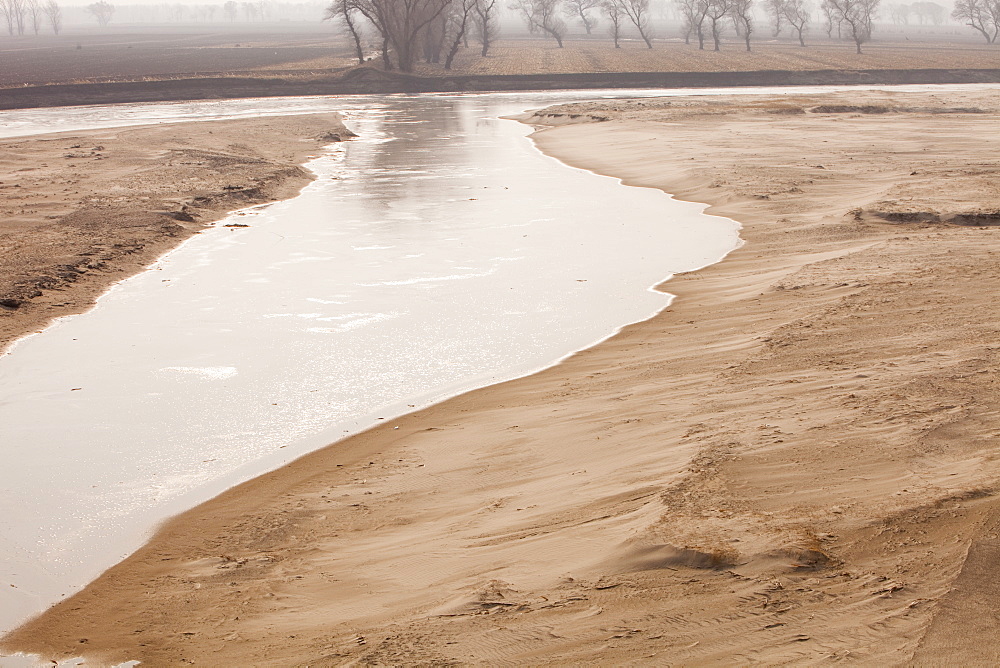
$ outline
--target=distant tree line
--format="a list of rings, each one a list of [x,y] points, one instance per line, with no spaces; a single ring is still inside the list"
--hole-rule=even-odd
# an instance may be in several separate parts
[[[942,25],[946,18],[946,7],[934,2],[915,2],[911,4],[896,4],[888,6],[890,20],[897,25],[909,25],[912,18],[920,25]]]
[[[29,32],[37,36],[46,25],[57,35],[62,29],[62,11],[56,0],[0,0],[0,10],[10,36],[22,36]]]
[[[325,19],[340,23],[350,37],[357,60],[360,64],[370,60],[365,48],[370,35],[375,35],[382,67],[411,72],[418,61],[441,63],[449,70],[461,47],[474,40],[481,46],[480,53],[485,57],[498,33],[498,0],[334,0],[326,9]],[[806,0],[672,0],[672,9],[681,22],[685,44],[696,38],[699,50],[710,41],[714,50],[720,51],[725,31],[734,30],[749,52],[752,48],[752,37],[757,31],[756,4],[767,15],[773,35],[789,29],[804,48],[810,26],[811,9]],[[604,24],[617,49],[626,31],[634,31],[649,50],[655,47],[650,0],[508,0],[507,8],[519,16],[530,33],[553,40],[558,48],[563,47],[569,21],[578,23],[590,36],[599,23]],[[828,35],[853,41],[859,54],[870,39],[880,0],[820,0],[820,11]],[[996,0],[957,0],[961,2],[1000,2]],[[935,3],[916,2],[918,7]]]
[[[731,25],[738,36],[743,40],[747,51],[751,51],[751,35],[755,32],[754,15],[754,0],[675,0],[682,19],[684,41],[689,44],[693,36],[697,38],[699,49],[704,49],[707,39],[711,38],[715,51],[720,50],[722,37],[726,28]],[[881,0],[821,0],[820,11],[825,21],[825,30],[829,38],[836,32],[838,38],[849,38],[855,43],[858,54],[862,53],[861,45],[871,40],[873,24]],[[769,19],[772,36],[776,36],[787,29],[793,33],[802,47],[806,47],[806,38],[811,22],[811,8],[805,0],[763,0],[763,9]]]
[[[85,10],[89,14],[96,20],[101,27],[106,27],[110,23],[115,11],[115,6],[105,0],[98,0],[100,1],[86,6]]]
[[[116,17],[120,17],[128,22],[147,23],[220,22],[263,22],[279,20],[297,20],[312,21],[322,16],[323,4],[315,2],[276,2],[272,0],[227,0],[219,3],[164,2],[155,4],[132,4],[116,6]]]
[[[192,4],[179,2],[151,4],[133,4],[117,5],[105,0],[98,0],[87,5],[69,8],[70,19],[85,17],[87,21],[96,21],[99,26],[106,27],[114,20],[135,23],[164,23],[225,21],[230,22],[259,22],[279,20],[296,20],[313,21],[322,16],[323,4],[316,2],[276,2],[272,0],[230,0],[215,4]],[[57,0],[0,0],[0,14],[11,36],[31,34],[50,28],[58,34],[62,29],[64,16]]]

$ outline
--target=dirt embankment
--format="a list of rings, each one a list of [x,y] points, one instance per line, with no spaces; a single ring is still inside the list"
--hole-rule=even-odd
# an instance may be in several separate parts
[[[1000,595],[990,576],[1000,545],[1000,393],[995,296],[1000,290],[1000,134],[996,91],[955,94],[841,93],[829,96],[605,102],[551,109],[534,120],[565,123],[536,135],[541,148],[569,162],[696,200],[743,222],[746,245],[715,266],[670,280],[666,287],[679,297],[667,311],[543,373],[466,394],[354,437],[238,487],[168,523],[151,543],[75,596],[4,638],[4,648],[105,660],[141,659],[145,665],[365,665],[552,664],[807,665],[849,659],[864,665],[997,665]]]
[[[235,208],[291,197],[312,178],[301,164],[324,145],[350,135],[335,114],[215,122],[206,122],[56,134],[0,141],[0,350],[16,338],[37,330],[56,317],[86,310],[109,285],[141,270],[158,256]]]

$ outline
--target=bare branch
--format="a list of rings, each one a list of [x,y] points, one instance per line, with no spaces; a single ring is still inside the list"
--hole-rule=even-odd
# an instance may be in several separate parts
[[[861,45],[871,40],[872,25],[880,0],[824,0],[824,5],[828,5],[830,17],[849,29],[851,38],[855,42],[858,54],[862,53]]]
[[[561,0],[518,0],[509,7],[520,14],[527,24],[531,32],[540,31],[555,39],[559,48],[563,48],[563,37],[566,31],[566,25],[559,15]]]

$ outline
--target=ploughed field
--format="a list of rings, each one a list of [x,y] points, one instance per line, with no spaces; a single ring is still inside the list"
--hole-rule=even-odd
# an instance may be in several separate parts
[[[564,49],[558,49],[554,42],[539,40],[500,40],[487,58],[481,58],[475,49],[461,51],[455,62],[455,71],[471,74],[523,75],[537,73],[614,72],[736,72],[770,70],[913,69],[965,69],[996,68],[1000,62],[1000,50],[994,45],[979,44],[962,34],[933,36],[925,41],[893,35],[864,46],[865,54],[857,55],[853,43],[831,40],[812,35],[805,48],[788,39],[773,40],[762,25],[760,41],[752,41],[752,51],[748,54],[742,41],[731,34],[718,53],[712,50],[711,37],[706,38],[706,50],[699,50],[695,39],[688,45],[678,38],[655,40],[653,49],[648,49],[639,39],[624,41],[621,49],[615,49],[610,39],[566,40]],[[417,71],[425,76],[440,72],[440,68],[422,64]]]
[[[328,25],[325,30],[282,32],[207,31],[205,27],[192,28],[191,32],[160,31],[153,27],[120,27],[119,32],[106,34],[96,32],[0,39],[0,86],[91,81],[159,79],[176,77],[237,75],[276,68],[299,69],[298,63],[321,59],[325,68],[350,66],[349,52],[331,32]]]
[[[865,48],[864,55],[855,55],[853,43],[826,38],[821,26],[814,26],[803,49],[791,37],[771,38],[768,27],[760,25],[749,54],[735,34],[727,37],[720,52],[713,52],[710,38],[704,51],[682,41],[677,26],[663,26],[652,50],[637,39],[626,39],[617,50],[599,26],[591,37],[570,34],[561,50],[552,40],[506,35],[496,42],[485,59],[479,55],[479,45],[473,42],[461,50],[450,74],[505,75],[599,72],[736,72],[770,70],[937,69],[996,68],[1000,55],[998,47],[979,42],[971,29],[955,25],[924,29],[914,27],[905,32],[885,26]],[[350,44],[329,24],[303,24],[273,29],[207,25],[171,29],[137,26],[119,26],[112,32],[65,33],[59,36],[0,38],[0,87],[77,82],[145,80],[198,77],[262,76],[289,79],[322,77],[355,65]],[[441,65],[420,63],[415,73],[426,76],[448,75]],[[373,64],[377,64],[377,48],[370,46]]]

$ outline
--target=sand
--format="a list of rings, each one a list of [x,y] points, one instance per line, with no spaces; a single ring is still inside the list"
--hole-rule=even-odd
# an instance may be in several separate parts
[[[145,269],[155,258],[234,209],[293,196],[313,178],[301,165],[322,146],[349,135],[336,113],[233,121],[172,124],[95,131],[59,133],[19,139],[0,140],[0,350],[19,337],[39,330],[52,318],[84,311],[112,284]]]
[[[142,549],[80,593],[4,638],[1,646],[55,657],[85,655],[97,662],[136,659],[147,665],[671,665],[810,664],[837,658],[865,665],[995,665],[1000,658],[995,564],[1000,545],[1000,510],[997,499],[998,332],[993,296],[1000,289],[997,93],[972,91],[959,94],[850,93],[777,99],[720,98],[570,105],[531,119],[555,126],[535,134],[541,149],[568,162],[701,202],[743,223],[746,245],[712,268],[676,277],[663,287],[679,297],[664,313],[539,374],[466,394],[333,445],[232,490],[172,520]]]

